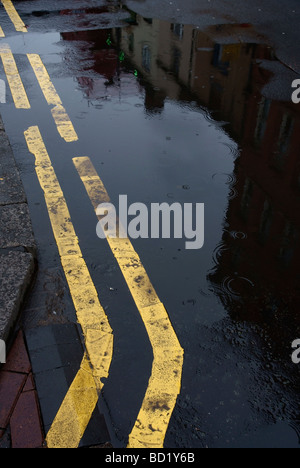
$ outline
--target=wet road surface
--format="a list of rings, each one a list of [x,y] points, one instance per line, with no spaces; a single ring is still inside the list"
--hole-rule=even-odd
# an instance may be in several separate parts
[[[98,403],[91,397],[91,413],[97,403],[104,418],[114,447],[136,446],[136,439],[130,437],[141,423],[143,403],[153,376],[153,363],[158,361],[160,339],[155,340],[143,312],[149,306],[138,302],[122,256],[113,255],[113,247],[96,236],[97,221],[91,196],[86,189],[74,158],[88,158],[114,204],[118,207],[119,195],[127,194],[128,204],[141,202],[150,208],[151,203],[205,203],[205,244],[201,250],[185,250],[185,239],[131,239],[131,260],[137,254],[143,268],[143,278],[150,277],[156,304],[164,304],[161,320],[169,320],[166,326],[176,350],[180,388],[174,390],[174,407],[161,396],[152,401],[152,414],[159,414],[156,427],[150,426],[150,447],[152,434],[158,433],[161,444],[167,448],[236,447],[299,447],[299,367],[292,362],[292,342],[300,336],[299,313],[299,189],[300,165],[298,160],[300,108],[291,101],[291,82],[299,76],[278,59],[277,49],[249,23],[194,26],[180,23],[177,8],[172,22],[161,16],[143,16],[117,2],[41,2],[14,2],[26,30],[17,32],[14,22],[2,7],[0,21],[5,36],[1,41],[1,78],[7,80],[7,103],[1,106],[1,113],[16,156],[27,195],[39,252],[39,269],[34,287],[22,317],[35,374],[46,432],[50,431],[81,364],[84,370],[83,349],[72,346],[80,339],[89,343],[84,328],[73,325],[79,322],[76,296],[82,283],[70,278],[73,267],[64,268],[64,246],[57,231],[59,211],[51,205],[56,192],[68,214],[64,228],[73,237],[72,246],[78,253],[78,271],[87,271],[84,280],[92,283],[98,292],[102,317],[113,336],[111,356]],[[30,108],[18,108],[8,72],[11,50]],[[69,357],[58,337],[62,329],[68,331]],[[98,416],[93,423],[95,433],[103,425],[103,416]],[[48,354],[61,353],[58,365]],[[180,348],[184,351],[183,365],[179,365]],[[45,182],[48,176],[51,180],[50,189]],[[168,355],[165,360],[169,363],[175,358]]]

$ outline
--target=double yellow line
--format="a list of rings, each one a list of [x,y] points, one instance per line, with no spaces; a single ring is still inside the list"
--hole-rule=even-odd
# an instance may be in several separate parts
[[[27,56],[39,83],[45,98],[49,106],[53,106],[51,110],[52,115],[57,127],[59,133],[63,139],[67,142],[73,142],[78,140],[78,137],[75,131],[72,123],[67,113],[57,92],[41,59],[39,55],[35,54],[27,54]]]
[[[85,338],[86,352],[79,370],[63,402],[47,435],[48,448],[77,448],[80,442],[97,403],[103,384],[102,379],[107,378],[113,355],[113,334],[106,316],[98,298],[97,293],[82,255],[66,202],[38,128],[32,127],[25,132],[25,136],[29,150],[35,156],[37,176],[44,193],[51,223],[65,274],[76,311]],[[153,349],[153,361],[152,370],[147,389],[141,408],[129,437],[128,448],[162,448],[171,417],[180,391],[183,362],[183,352],[164,306],[160,301],[141,261],[128,238],[112,238],[108,236],[107,240],[124,277],[144,323]],[[110,202],[108,194],[89,158],[73,158],[74,164],[95,209],[101,203]]]
[[[30,109],[30,104],[22,81],[19,72],[13,55],[10,48],[8,44],[1,44],[0,49],[0,54],[2,61],[4,69],[14,102],[17,109]]]
[[[73,125],[52,82],[40,56],[36,54],[26,54],[31,65],[47,103],[51,108],[51,112],[58,131],[61,137],[67,142],[74,142],[78,140],[78,137]],[[7,79],[15,105],[16,109],[30,109],[31,107],[13,55],[8,44],[1,44],[0,49],[0,54]]]
[[[59,252],[63,269],[67,280],[79,323],[84,334],[87,353],[84,358],[79,371],[54,421],[47,438],[48,446],[54,448],[76,448],[79,444],[98,401],[98,394],[103,386],[102,379],[107,378],[112,357],[113,347],[113,335],[106,315],[99,301],[96,290],[83,257],[71,219],[67,204],[43,141],[38,127],[31,127],[25,132],[25,136],[29,150],[35,157],[35,166],[38,179],[44,194],[53,231]]]
[[[0,0],[3,5],[14,26],[16,31],[19,32],[27,33],[27,29],[24,23],[20,17],[13,4],[11,0]],[[1,27],[0,29],[0,37],[5,37],[5,35]]]

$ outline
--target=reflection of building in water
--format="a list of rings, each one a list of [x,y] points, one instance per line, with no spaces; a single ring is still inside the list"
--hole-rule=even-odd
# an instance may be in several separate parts
[[[230,295],[223,291],[220,294],[222,301],[236,318],[273,323],[279,323],[284,319],[284,328],[288,328],[295,334],[295,327],[299,326],[299,314],[300,292],[299,283],[300,277],[298,267],[300,260],[300,219],[298,214],[300,209],[300,161],[299,157],[300,131],[300,116],[298,107],[291,103],[283,103],[269,100],[261,95],[260,87],[267,82],[262,79],[258,65],[253,65],[251,70],[249,91],[244,116],[244,130],[240,141],[241,153],[235,168],[236,190],[237,196],[230,201],[226,218],[226,231],[223,236],[222,251],[218,264],[209,278],[216,289],[224,276],[232,278],[232,289],[244,300],[230,301]],[[278,328],[277,332],[283,334],[283,329]],[[251,280],[252,287],[245,280]]]
[[[213,297],[203,301],[195,314],[195,324],[204,307],[219,300],[233,320],[226,318],[210,329],[211,345],[207,340],[205,327],[199,327],[199,346],[187,350],[187,357],[195,348],[195,363],[199,354],[198,374],[204,376],[198,383],[210,386],[223,385],[234,408],[238,389],[243,392],[241,382],[255,383],[255,393],[251,386],[247,392],[253,413],[249,425],[265,418],[266,426],[272,421],[291,419],[298,428],[298,369],[290,362],[291,342],[298,337],[300,295],[298,266],[300,259],[300,163],[299,159],[300,119],[298,107],[290,103],[274,102],[262,96],[261,89],[270,80],[270,73],[261,69],[253,60],[273,58],[271,49],[255,44],[217,44],[207,35],[188,26],[147,19],[132,14],[131,23],[123,28],[63,35],[64,39],[78,41],[80,62],[75,65],[79,83],[90,101],[120,94],[121,98],[130,93],[143,99],[149,117],[163,112],[166,98],[188,105],[194,110],[199,106],[208,110],[216,121],[229,123],[223,127],[239,145],[240,157],[236,160],[234,174],[228,174],[229,193],[222,240],[214,255],[215,267],[207,276],[207,290],[202,292]],[[197,389],[191,399],[192,407],[181,405],[178,415],[180,433],[185,408],[193,414],[200,407],[200,415],[206,407],[202,402],[206,392]],[[233,378],[238,382],[233,394],[228,392]],[[250,379],[239,379],[244,372],[254,372]],[[240,417],[242,421],[247,404],[242,401]],[[232,422],[230,406],[226,406],[227,416]],[[224,366],[224,376],[217,371],[218,366]],[[225,354],[222,359],[216,355],[216,349]],[[228,343],[232,344],[230,354],[226,352]],[[76,60],[75,54],[70,54],[70,60]],[[194,427],[188,426],[189,436]],[[99,119],[106,117],[99,112]],[[224,185],[224,173],[221,180]]]
[[[206,34],[188,25],[174,24],[154,19],[144,18],[131,12],[131,16],[128,20],[128,27],[92,31],[83,31],[62,34],[63,40],[77,42],[82,55],[87,52],[86,42],[90,43],[87,61],[99,77],[92,76],[87,80],[87,75],[79,80],[88,87],[88,94],[91,99],[96,98],[101,86],[116,85],[121,72],[126,73],[128,78],[136,70],[145,94],[145,108],[151,112],[162,112],[166,98],[182,101],[195,102],[215,112],[214,117],[218,120],[225,120],[229,122],[234,135],[241,135],[250,73],[252,68],[253,58],[267,58],[272,54],[270,49],[252,44],[217,44]],[[100,86],[100,75],[107,78]],[[80,71],[84,63],[73,68]],[[76,62],[76,58],[73,54],[69,59]]]
[[[261,95],[261,90],[271,77],[270,72],[264,71],[256,64],[255,59],[272,59],[272,49],[256,44],[233,43],[217,44],[206,34],[190,26],[143,18],[132,13],[127,27],[91,32],[62,35],[65,40],[87,41],[91,43],[89,61],[94,73],[78,80],[91,100],[119,92],[122,80],[127,79],[123,92],[136,94],[143,89],[146,110],[153,114],[162,112],[167,98],[207,108],[215,120],[228,122],[225,129],[238,143],[241,149],[241,156],[237,159],[234,176],[236,197],[230,197],[223,240],[217,257],[217,264],[209,279],[215,291],[231,314],[238,318],[258,321],[286,315],[297,317],[300,300],[299,276],[297,268],[300,258],[299,238],[300,230],[300,165],[298,152],[300,135],[300,117],[297,105],[271,101]]]
[[[73,52],[65,58],[76,74],[80,69],[80,76],[77,76],[77,80],[80,86],[84,91],[87,98],[92,101],[106,98],[108,96],[118,96],[121,91],[121,84],[125,77],[126,81],[123,94],[136,95],[138,92],[138,84],[132,73],[128,73],[120,61],[121,54],[117,45],[112,43],[112,29],[104,29],[93,31],[80,31],[65,33],[61,34],[62,39],[73,44],[80,50],[80,55]]]
[[[300,163],[298,151],[300,141],[300,118],[298,107],[290,103],[272,102],[261,95],[261,88],[271,77],[270,72],[265,72],[255,63],[255,59],[272,59],[272,49],[256,44],[216,44],[208,35],[189,26],[136,17],[136,24],[120,30],[119,45],[146,80],[151,84],[152,95],[146,94],[146,108],[162,111],[165,97],[180,101],[195,101],[209,110],[217,120],[228,121],[227,130],[238,142],[242,149],[240,158],[236,162],[235,178],[236,184],[234,188],[237,195],[230,200],[226,221],[227,226],[216,268],[210,276],[210,280],[226,306],[237,318],[254,320],[269,319],[279,316],[297,317],[300,297],[298,266],[300,259],[300,217]]]
[[[254,57],[268,58],[272,53],[270,49],[252,44],[217,44],[206,34],[188,25],[174,24],[158,20],[151,20],[143,18],[137,15],[135,24],[117,31],[119,35],[119,46],[138,70],[145,80],[151,83],[151,96],[146,96],[146,107],[162,109],[166,97],[181,101],[195,101],[202,106],[206,106],[210,111],[217,111],[216,119],[229,121],[235,135],[239,135],[242,129],[249,78]]]

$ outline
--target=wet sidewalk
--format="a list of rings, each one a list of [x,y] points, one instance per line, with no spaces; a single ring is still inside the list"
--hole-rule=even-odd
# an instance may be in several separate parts
[[[43,436],[37,396],[33,379],[31,366],[21,330],[14,338],[14,332],[26,295],[34,280],[36,261],[36,249],[26,197],[11,147],[0,116],[0,339],[5,341],[8,351],[7,363],[0,368],[0,448],[37,448],[43,445]],[[8,346],[12,341],[12,346]]]
[[[23,187],[16,165],[12,149],[6,133],[0,115],[0,312],[0,339],[7,341],[11,334],[17,321],[22,303],[34,277],[36,256],[36,248],[26,196]]]

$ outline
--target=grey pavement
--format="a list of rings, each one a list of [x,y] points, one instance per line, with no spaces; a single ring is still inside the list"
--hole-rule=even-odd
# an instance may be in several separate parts
[[[26,294],[34,278],[36,259],[36,249],[26,197],[10,144],[0,116],[0,339],[7,341],[14,327],[17,320]]]

